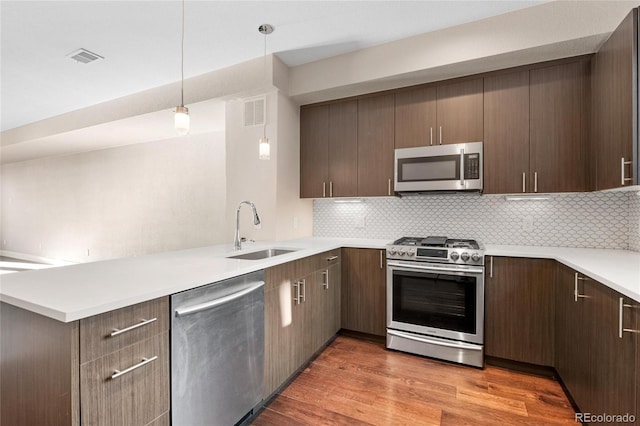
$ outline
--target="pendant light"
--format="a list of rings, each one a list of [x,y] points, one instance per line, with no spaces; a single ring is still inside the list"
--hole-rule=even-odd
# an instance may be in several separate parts
[[[185,4],[185,0],[182,0],[182,16],[181,39],[181,101],[180,105],[176,107],[174,123],[177,133],[182,136],[188,134],[190,129],[190,117],[188,108],[184,106],[184,36]]]
[[[266,135],[266,110],[265,112],[265,118],[263,128],[263,136],[259,140],[259,160],[270,160],[270,143],[269,139]],[[264,77],[265,83],[267,78],[267,74],[266,45],[267,35],[273,33],[274,27],[268,24],[263,24],[258,27],[259,32],[264,35]],[[266,101],[265,103],[265,109],[266,107]]]

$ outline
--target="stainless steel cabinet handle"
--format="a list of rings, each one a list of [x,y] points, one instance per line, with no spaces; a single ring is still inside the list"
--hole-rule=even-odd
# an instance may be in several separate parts
[[[328,257],[327,260],[329,262],[333,261],[337,259],[338,259],[339,256],[330,256],[332,257]]]
[[[526,191],[526,174],[524,171],[522,174],[522,192],[525,193]]]
[[[464,187],[465,183],[464,172],[464,148],[461,148],[460,151],[460,183],[461,187]]]
[[[583,281],[587,281],[590,279],[583,277],[579,277],[578,272],[575,272],[574,279],[574,301],[577,302],[579,298],[589,298],[589,296],[579,294],[578,287],[578,282],[579,280]]]
[[[390,179],[392,178],[388,179],[388,195],[391,196],[392,194],[391,183],[392,179]]]
[[[640,334],[640,330],[624,328],[623,325],[624,317],[623,312],[624,308],[630,308],[634,309],[639,307],[632,305],[624,303],[624,298],[620,296],[619,301],[619,338],[623,338],[623,334],[624,332]]]
[[[430,145],[433,145],[433,127],[430,127]]]
[[[154,361],[158,358],[158,356],[154,356],[150,358],[143,357],[141,361],[141,362],[138,363],[124,370],[114,370],[114,372],[110,377],[112,380],[120,377],[136,369],[141,367]]]
[[[628,178],[625,177],[625,165],[631,165],[633,161],[625,161],[625,157],[621,157],[621,185],[624,186],[626,182],[631,181],[634,179],[632,177]]]
[[[326,197],[326,182],[323,182],[323,187],[322,191],[323,195],[322,194],[323,198]]]
[[[110,333],[109,337],[114,337],[127,332],[143,326],[154,322],[158,319],[157,318],[153,318],[148,320],[144,319],[141,319],[141,322],[138,323],[128,327],[121,329],[113,329],[112,333]]]
[[[334,182],[330,181],[329,190],[329,196],[332,197],[333,197],[333,183]]]
[[[442,145],[442,126],[439,126],[439,144]]]
[[[493,256],[490,256],[490,270],[489,277],[492,278],[493,278]]]
[[[300,282],[298,281],[293,284],[294,291],[294,295],[293,300],[295,304],[300,304]]]
[[[537,193],[538,191],[538,177],[537,172],[534,172],[534,192]]]
[[[192,306],[184,308],[179,308],[175,310],[175,315],[178,317],[199,312],[217,307],[221,305],[242,297],[264,286],[264,281],[258,281],[249,287],[242,290],[217,299]]]
[[[302,302],[306,302],[306,280],[304,279],[300,281],[300,287],[301,289],[299,297],[299,303]]]
[[[323,287],[326,289],[330,288],[329,287],[329,272],[328,270],[324,270],[323,272],[322,270],[323,280]]]
[[[383,255],[384,251],[382,250],[379,251],[380,257],[380,269],[383,269],[384,268],[383,259]]]

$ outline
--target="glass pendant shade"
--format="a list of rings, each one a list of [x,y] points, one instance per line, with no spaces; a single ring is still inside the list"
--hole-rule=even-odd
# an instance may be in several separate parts
[[[262,160],[269,160],[270,158],[270,142],[268,137],[265,136],[259,139],[259,159]]]
[[[181,106],[177,106],[175,114],[175,128],[178,134],[182,136],[188,134],[190,130],[190,120],[189,111],[187,107]]]

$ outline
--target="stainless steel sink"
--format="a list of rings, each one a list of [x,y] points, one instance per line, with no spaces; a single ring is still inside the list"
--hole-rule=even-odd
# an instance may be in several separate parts
[[[293,252],[298,250],[292,249],[279,249],[271,248],[243,254],[232,256],[227,257],[231,259],[254,260],[264,259],[285,254]]]

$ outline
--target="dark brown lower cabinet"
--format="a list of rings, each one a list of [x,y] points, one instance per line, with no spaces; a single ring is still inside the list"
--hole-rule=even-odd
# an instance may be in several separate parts
[[[386,259],[384,250],[348,248],[344,248],[342,262],[342,328],[349,330],[381,336],[386,335]]]
[[[549,366],[554,365],[554,319],[555,313],[554,296],[554,283],[555,261],[546,259],[513,258],[509,257],[490,257],[485,283],[485,350],[487,355],[516,361]]]
[[[636,361],[638,348],[637,335],[630,330],[637,329],[637,316],[638,304],[604,285],[565,266],[558,265],[557,286],[556,292],[557,332],[556,369],[575,403],[583,413],[617,415],[623,416],[628,414],[637,415],[637,378]],[[614,423],[622,425],[622,421],[614,419]]]
[[[340,325],[340,249],[272,267],[265,270],[265,354],[264,398],[268,398],[278,388],[336,334]]]

